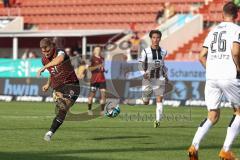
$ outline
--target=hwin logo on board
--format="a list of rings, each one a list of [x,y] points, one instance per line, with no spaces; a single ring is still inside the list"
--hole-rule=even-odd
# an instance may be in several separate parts
[[[21,84],[11,84],[9,79],[6,79],[4,83],[4,95],[9,95],[26,96],[36,96],[38,95],[39,87],[38,85]]]

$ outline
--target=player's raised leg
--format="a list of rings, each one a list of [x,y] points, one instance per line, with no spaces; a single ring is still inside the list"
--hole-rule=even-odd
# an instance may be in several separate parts
[[[71,106],[74,104],[78,97],[80,92],[80,89],[77,82],[72,84],[68,84],[63,87],[60,87],[60,90],[56,89],[56,91],[54,91],[53,97],[56,104],[57,109],[57,113],[55,118],[53,119],[52,124],[48,132],[45,134],[44,139],[44,140],[49,141],[51,140],[51,138],[53,135],[58,129],[61,126],[65,119],[67,113]]]
[[[53,119],[52,124],[48,132],[45,134],[44,139],[44,140],[49,141],[51,140],[51,138],[53,135],[62,124],[70,107],[71,105],[72,107],[73,102],[69,100],[65,99],[61,96],[56,99],[56,105],[58,112],[55,118]],[[58,92],[59,95],[62,93]]]

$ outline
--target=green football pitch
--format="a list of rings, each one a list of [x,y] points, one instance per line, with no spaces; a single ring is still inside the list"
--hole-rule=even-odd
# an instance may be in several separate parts
[[[45,142],[43,139],[44,134],[49,128],[54,116],[54,107],[53,103],[8,102],[0,102],[0,160],[187,160],[187,149],[191,142],[198,125],[206,116],[206,108],[200,107],[181,107],[175,108],[166,106],[164,112],[164,117],[159,128],[153,128],[153,124],[155,108],[154,106],[133,106],[121,105],[121,114],[116,118],[100,117],[86,121],[66,121],[56,133],[53,137],[51,142]],[[232,116],[232,110],[227,108],[222,110],[221,118],[218,124],[212,128],[201,144],[200,155],[200,160],[212,160],[219,159],[218,154],[222,146],[225,136],[227,126]],[[86,111],[88,105],[84,104],[75,104],[71,112],[75,114]],[[233,146],[233,151],[239,156],[240,141],[238,137]]]

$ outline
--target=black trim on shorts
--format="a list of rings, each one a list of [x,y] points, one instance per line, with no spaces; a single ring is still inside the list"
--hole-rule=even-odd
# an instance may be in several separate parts
[[[65,98],[73,101],[74,102],[76,101],[80,94],[80,88],[79,81],[76,81],[76,82],[65,84],[60,87],[59,86],[56,90],[55,88],[55,91],[60,92],[63,94],[63,98]]]
[[[95,87],[99,89],[106,89],[106,82],[98,82],[94,83],[92,83],[91,82],[90,87]]]

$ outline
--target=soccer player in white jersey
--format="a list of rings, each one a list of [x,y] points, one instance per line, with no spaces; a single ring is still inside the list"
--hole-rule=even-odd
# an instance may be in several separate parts
[[[156,97],[156,121],[154,121],[154,127],[157,128],[160,126],[160,121],[162,116],[163,110],[163,96],[165,89],[165,84],[167,80],[166,67],[164,63],[164,60],[167,53],[167,51],[160,47],[159,44],[162,34],[159,30],[152,30],[149,34],[149,36],[151,40],[151,46],[147,48],[143,49],[139,58],[139,62],[140,69],[144,72],[142,84],[143,86],[143,101],[145,105],[148,105],[152,93],[153,91]]]
[[[229,2],[224,5],[223,10],[223,17],[224,21],[217,25],[214,29],[210,31],[204,42],[202,50],[200,54],[200,61],[206,69],[205,101],[207,106],[208,112],[208,117],[202,122],[198,128],[196,133],[193,139],[192,144],[188,150],[190,160],[198,160],[198,152],[199,146],[201,141],[212,126],[217,123],[220,115],[220,110],[219,106],[221,102],[222,97],[225,96],[232,105],[234,112],[233,116],[227,129],[227,133],[223,147],[219,154],[220,160],[236,160],[234,154],[230,151],[232,143],[240,131],[240,28],[238,25],[234,24],[234,20],[237,18],[238,10],[237,6],[233,2]]]

